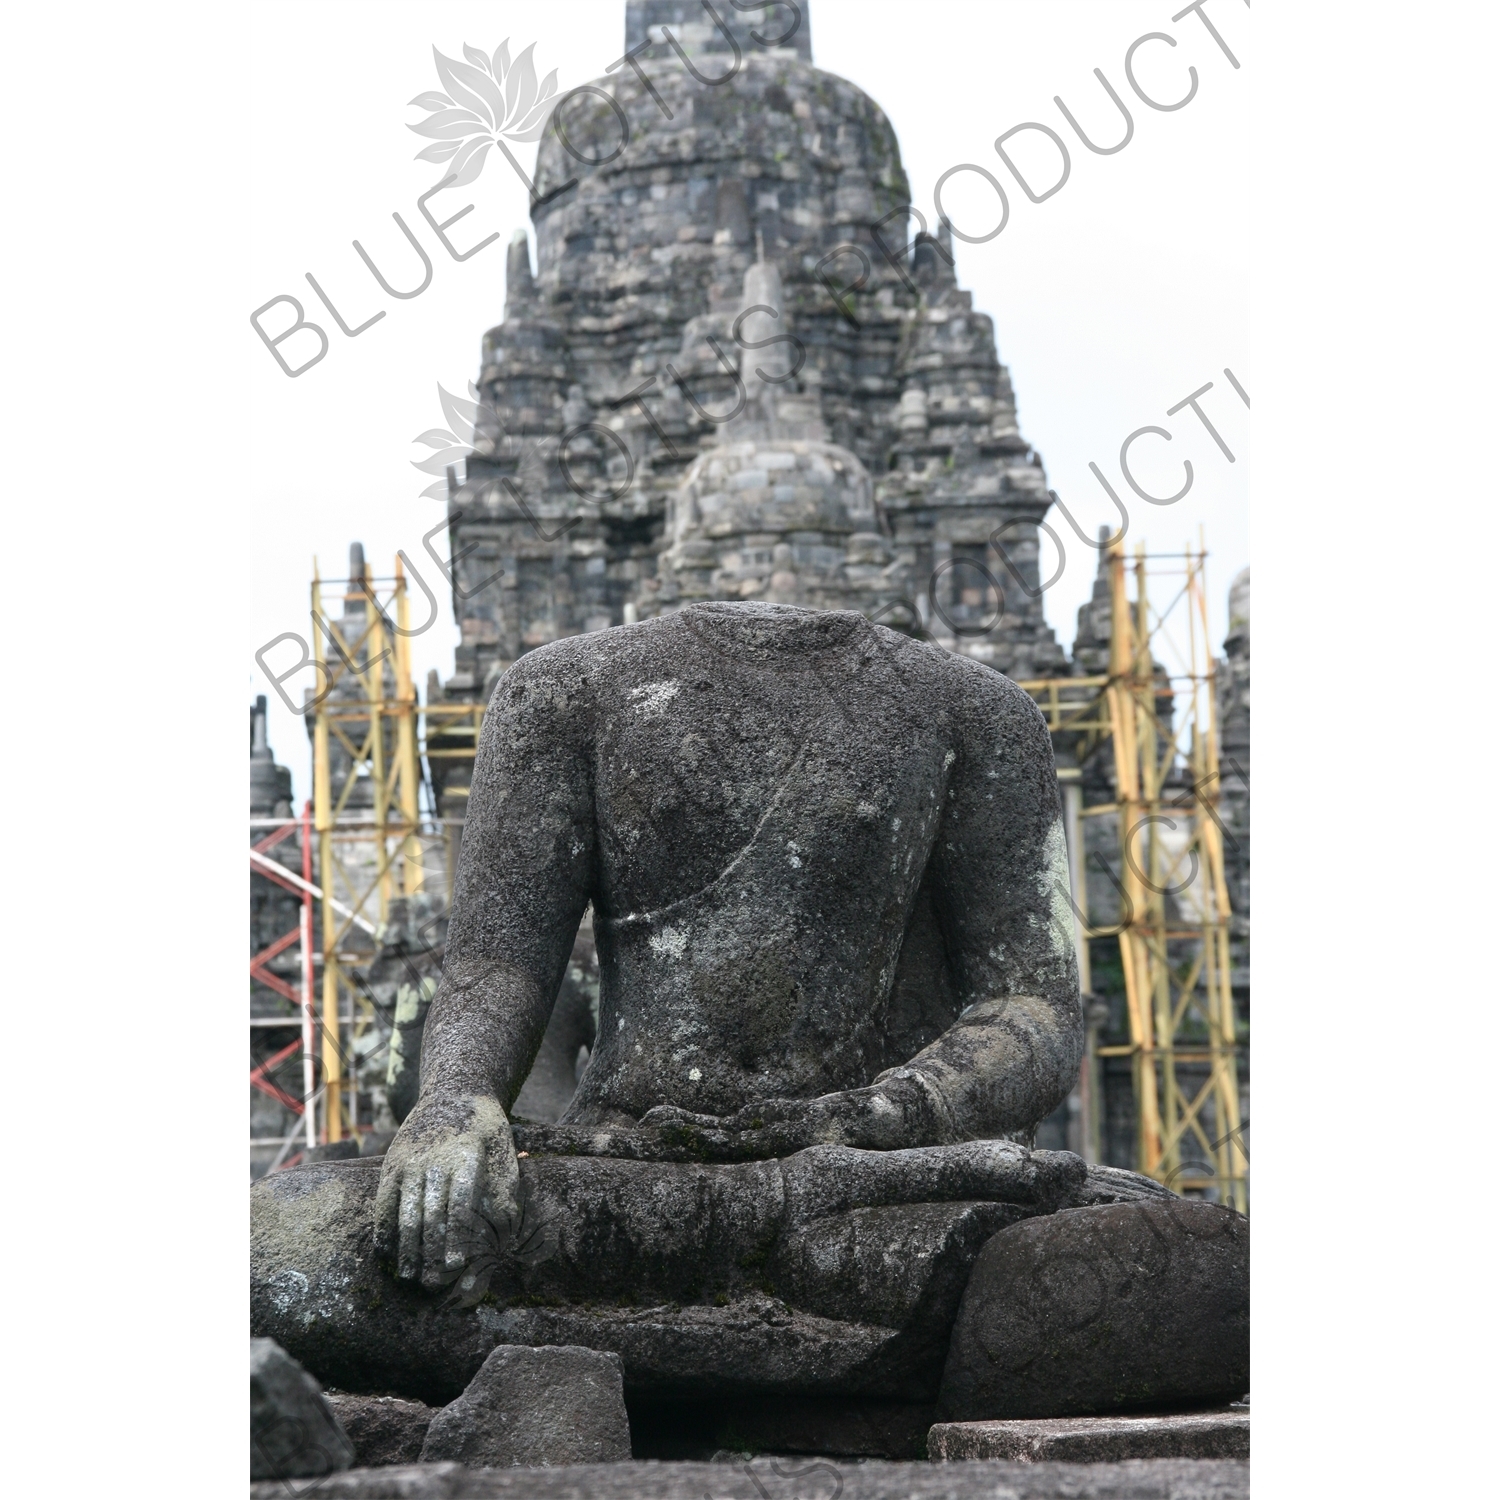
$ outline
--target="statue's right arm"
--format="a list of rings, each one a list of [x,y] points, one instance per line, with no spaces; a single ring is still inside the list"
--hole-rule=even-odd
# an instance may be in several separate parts
[[[567,648],[524,656],[497,684],[484,721],[468,803],[442,981],[431,1005],[422,1041],[420,1098],[385,1155],[376,1208],[377,1243],[401,1276],[434,1287],[450,1284],[472,1263],[491,1259],[507,1238],[519,1213],[519,1175],[507,1117],[540,1045],[581,918],[594,886],[595,858],[591,709],[587,681]]]

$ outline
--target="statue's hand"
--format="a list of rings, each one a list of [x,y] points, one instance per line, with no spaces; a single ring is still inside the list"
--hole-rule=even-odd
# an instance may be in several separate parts
[[[490,1096],[422,1098],[402,1125],[385,1156],[376,1203],[376,1241],[379,1254],[395,1261],[397,1275],[431,1288],[446,1287],[463,1276],[463,1286],[477,1299],[485,1288],[467,1285],[487,1278],[520,1217],[520,1176],[509,1125],[499,1101]]]
[[[811,1121],[807,1108],[810,1101],[776,1100],[759,1104],[727,1117],[699,1114],[668,1105],[654,1107],[640,1119],[643,1126],[656,1129],[669,1145],[686,1150],[693,1158],[710,1161],[763,1160],[787,1156],[811,1144]]]
[[[952,1136],[929,1094],[905,1069],[869,1087],[804,1099],[768,1100],[750,1105],[729,1116],[698,1115],[667,1105],[648,1110],[640,1124],[658,1129],[669,1138],[678,1137],[709,1159],[737,1160],[779,1158],[814,1145],[835,1144],[879,1151],[946,1143]]]

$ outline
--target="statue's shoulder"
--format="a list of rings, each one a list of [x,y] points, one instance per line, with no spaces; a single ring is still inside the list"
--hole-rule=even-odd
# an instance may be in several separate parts
[[[949,709],[983,721],[997,717],[1030,725],[1045,722],[1031,695],[1010,678],[986,664],[948,650],[935,642],[917,640],[877,624],[873,629],[879,648],[908,684]]]
[[[596,694],[601,687],[644,681],[675,663],[681,629],[673,616],[665,617],[562,638],[530,650],[518,659],[497,679],[491,702],[539,692],[560,693],[570,698]]]

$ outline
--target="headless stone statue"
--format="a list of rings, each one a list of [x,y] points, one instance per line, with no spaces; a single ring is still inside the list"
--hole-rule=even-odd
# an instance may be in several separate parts
[[[730,1160],[781,1157],[819,1143],[885,1150],[1024,1136],[1067,1094],[1080,1058],[1082,1031],[1065,852],[1048,731],[1027,695],[995,672],[844,614],[748,604],[703,604],[639,626],[567,639],[527,655],[501,679],[486,718],[471,794],[444,975],[424,1032],[421,1097],[386,1158],[380,1201],[381,1233],[402,1274],[442,1285],[519,1209],[519,1177],[506,1117],[537,1052],[581,916],[592,901],[600,965],[600,1032],[589,1066],[556,1134],[536,1132],[535,1143],[594,1154]]]
[[[283,1171],[261,1184],[254,1219],[253,1321],[327,1382],[448,1400],[497,1343],[584,1344],[622,1354],[628,1390],[859,1394],[931,1400],[969,1268],[988,1236],[1019,1219],[1082,1205],[1171,1196],[1147,1180],[1028,1147],[1033,1127],[1069,1092],[1081,1054],[1082,1028],[1062,828],[1048,730],[1026,693],[988,668],[873,625],[858,613],[706,602],[647,623],[560,640],[526,655],[497,683],[480,738],[443,972],[422,1039],[420,1096],[384,1158]],[[581,918],[590,906],[599,955],[599,1033],[575,1097],[557,1123],[510,1126],[508,1116],[542,1042]]]

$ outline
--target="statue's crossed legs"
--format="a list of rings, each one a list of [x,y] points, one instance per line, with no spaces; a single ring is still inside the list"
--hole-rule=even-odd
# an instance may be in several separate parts
[[[931,1395],[969,1269],[988,1237],[1011,1223],[1071,1206],[1173,1196],[1147,1178],[1085,1164],[1071,1153],[1034,1151],[1002,1140],[884,1152],[818,1145],[780,1160],[709,1164],[531,1153],[521,1159],[523,1210],[507,1244],[475,1262],[447,1292],[424,1291],[378,1259],[373,1230],[379,1159],[316,1164],[264,1178],[254,1189],[252,1311],[254,1332],[276,1338],[323,1381],[354,1390],[397,1391],[431,1401],[455,1398],[495,1343],[581,1343],[621,1353],[630,1380],[642,1388]]]

